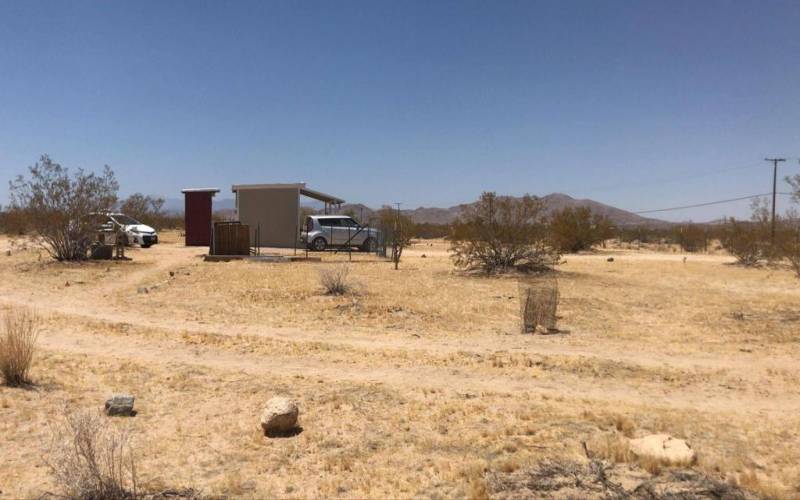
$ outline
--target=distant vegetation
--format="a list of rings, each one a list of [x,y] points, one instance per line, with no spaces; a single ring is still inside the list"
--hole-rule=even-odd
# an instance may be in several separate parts
[[[563,253],[572,253],[590,249],[594,246],[602,243],[606,240],[612,238],[614,234],[613,225],[607,217],[592,213],[591,209],[587,207],[567,207],[555,213],[549,224],[549,233],[555,247]]]
[[[168,213],[163,210],[163,206],[165,202],[164,198],[158,197],[153,197],[139,193],[134,193],[122,202],[117,210],[133,218],[158,230],[178,228],[183,228],[184,220],[183,214]]]

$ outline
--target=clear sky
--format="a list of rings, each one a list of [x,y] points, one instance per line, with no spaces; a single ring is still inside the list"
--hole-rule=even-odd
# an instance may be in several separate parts
[[[762,159],[777,154],[795,159],[780,166],[784,174],[800,172],[800,5],[799,1],[454,1],[210,1],[115,2],[0,0],[0,180],[4,183],[46,153],[66,166],[98,169],[109,163],[119,176],[122,195],[138,191],[178,199],[182,187],[218,186],[228,198],[231,183],[306,182],[313,188],[373,206],[398,201],[406,206],[447,206],[475,199],[483,189],[508,194],[563,192],[635,211],[769,192],[772,169]],[[702,220],[746,213],[747,202],[662,214],[661,218]],[[0,203],[8,201],[7,189],[1,189]]]

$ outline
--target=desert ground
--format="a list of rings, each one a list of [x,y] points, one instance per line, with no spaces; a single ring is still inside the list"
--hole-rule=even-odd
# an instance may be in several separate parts
[[[99,409],[112,393],[130,393],[136,397],[137,416],[111,419],[112,425],[128,428],[134,437],[139,481],[153,488],[193,488],[207,495],[253,497],[437,498],[498,496],[486,482],[487,473],[514,473],[546,459],[586,460],[587,448],[614,459],[608,442],[662,431],[688,441],[699,456],[693,468],[762,496],[800,498],[800,280],[783,267],[741,268],[723,254],[683,254],[676,251],[611,247],[583,255],[566,255],[557,270],[560,291],[559,334],[525,335],[520,334],[518,276],[478,277],[455,271],[443,241],[420,241],[405,252],[400,268],[371,255],[353,254],[349,269],[356,290],[345,296],[326,296],[319,282],[319,271],[349,260],[347,254],[326,253],[320,262],[267,263],[202,261],[203,248],[186,248],[176,231],[150,249],[130,249],[128,262],[56,263],[39,250],[0,237],[0,308],[29,307],[43,319],[33,371],[33,388],[0,388],[0,498],[30,498],[58,491],[42,456],[49,425],[70,409]],[[286,438],[266,438],[258,422],[263,404],[274,395],[289,395],[300,403],[302,433]]]

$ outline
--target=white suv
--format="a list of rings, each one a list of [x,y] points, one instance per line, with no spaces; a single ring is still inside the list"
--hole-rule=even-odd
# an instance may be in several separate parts
[[[303,230],[300,236],[301,242],[311,250],[322,251],[329,247],[357,247],[363,251],[375,252],[381,235],[376,229],[360,225],[351,217],[339,215],[314,215],[306,218]]]

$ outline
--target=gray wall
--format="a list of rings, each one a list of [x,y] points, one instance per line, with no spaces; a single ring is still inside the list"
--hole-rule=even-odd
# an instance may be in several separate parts
[[[242,189],[237,192],[239,221],[250,226],[251,240],[251,246],[255,246],[255,232],[260,223],[261,238],[260,243],[262,247],[266,246],[292,248],[295,244],[299,211],[299,188],[266,188],[264,189]]]

